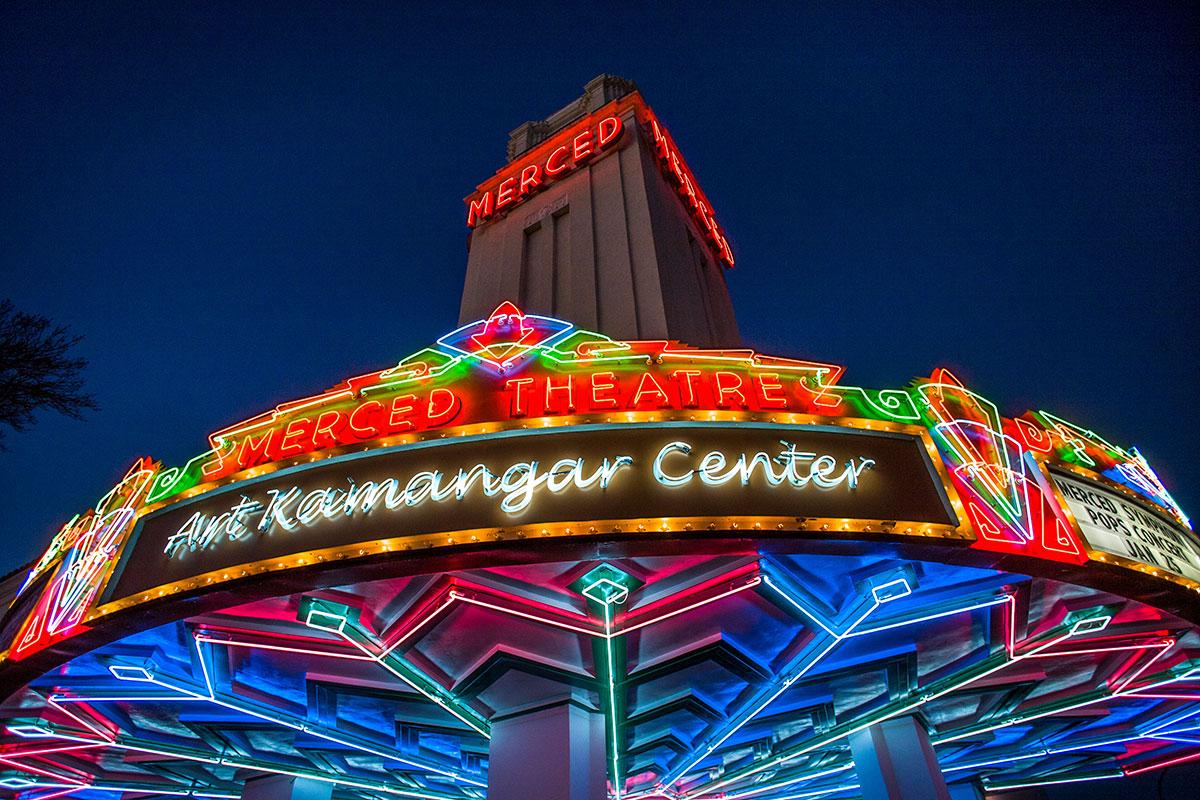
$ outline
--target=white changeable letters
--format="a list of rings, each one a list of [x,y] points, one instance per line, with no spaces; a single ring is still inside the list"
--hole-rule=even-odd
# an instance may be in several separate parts
[[[1097,485],[1056,473],[1053,477],[1089,545],[1094,549],[1140,562],[1200,582],[1200,543],[1193,534],[1184,530],[1163,515],[1158,514]]]

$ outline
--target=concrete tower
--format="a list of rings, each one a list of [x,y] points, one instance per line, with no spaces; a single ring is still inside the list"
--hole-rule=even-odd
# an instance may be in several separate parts
[[[507,163],[466,198],[470,234],[468,265],[460,312],[461,323],[484,318],[503,300],[512,300],[526,312],[555,316],[614,337],[624,339],[672,339],[702,347],[739,345],[740,341],[723,271],[733,264],[732,253],[708,201],[671,138],[630,81],[604,74],[587,83],[583,96],[542,120],[523,123],[510,134]]]

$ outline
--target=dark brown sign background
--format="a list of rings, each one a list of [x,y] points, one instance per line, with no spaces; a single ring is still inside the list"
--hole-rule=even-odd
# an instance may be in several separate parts
[[[281,471],[174,504],[140,519],[106,592],[105,602],[216,570],[307,551],[400,536],[560,522],[658,517],[769,516],[891,520],[957,525],[922,440],[912,435],[816,426],[789,426],[752,423],[662,423],[645,425],[585,426],[509,433],[385,449]],[[541,488],[528,508],[515,515],[501,510],[502,495],[487,497],[476,487],[461,502],[453,499],[388,509],[382,504],[371,512],[320,520],[290,532],[276,528],[270,535],[257,533],[233,542],[223,538],[210,548],[171,557],[163,552],[168,541],[196,513],[215,516],[229,510],[243,495],[267,503],[270,489],[307,491],[396,478],[401,488],[419,471],[436,470],[448,476],[482,463],[498,475],[516,462],[537,461],[546,472],[561,458],[583,457],[587,475],[607,457],[632,456],[633,464],[618,471],[608,489],[571,487],[555,495]],[[841,468],[849,459],[874,458],[875,465],[861,474],[858,487],[771,486],[757,471],[748,486],[736,481],[709,487],[697,479],[682,487],[665,487],[654,478],[653,462],[662,447],[676,440],[690,443],[692,456],[671,455],[665,464],[676,473],[697,465],[704,453],[720,449],[731,462],[742,453],[781,453],[780,439],[796,444],[798,450],[833,455]]]

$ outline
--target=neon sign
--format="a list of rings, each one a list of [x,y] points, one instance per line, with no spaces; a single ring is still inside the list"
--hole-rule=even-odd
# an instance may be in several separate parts
[[[481,191],[467,200],[468,209],[467,226],[475,227],[505,213],[545,187],[571,174],[592,159],[618,143],[625,127],[620,117],[613,115],[605,116],[596,122],[594,114],[581,124],[560,133],[528,154],[521,166],[503,170],[492,182],[492,187]]]
[[[172,559],[228,541],[239,541],[250,536],[288,533],[335,519],[380,510],[412,509],[428,502],[465,501],[473,492],[487,498],[500,497],[499,509],[516,516],[528,509],[540,493],[559,494],[568,490],[585,491],[595,486],[606,491],[620,471],[638,467],[632,455],[609,455],[595,463],[574,455],[559,458],[547,469],[537,460],[517,461],[496,472],[481,462],[449,474],[433,468],[416,472],[405,483],[394,475],[358,483],[348,477],[346,486],[322,486],[306,490],[294,485],[268,489],[256,500],[243,494],[229,509],[214,515],[196,511],[166,542],[162,552]],[[683,487],[696,479],[710,488],[736,481],[745,487],[758,474],[771,488],[786,484],[792,488],[857,489],[861,474],[875,465],[874,459],[856,455],[841,462],[831,454],[799,450],[796,444],[784,441],[778,455],[762,451],[727,456],[723,450],[713,449],[698,460],[696,467],[680,471],[677,463],[692,455],[693,445],[683,441],[674,441],[662,446],[652,460],[654,480],[666,487]],[[663,466],[670,457],[673,472]],[[256,525],[249,521],[252,516],[258,516]]]
[[[825,395],[843,368],[829,364],[763,357],[747,350],[703,351],[664,341],[619,342],[551,318],[524,313],[510,302],[503,302],[488,319],[465,325],[391,368],[350,379],[322,394],[282,404],[273,410],[215,432],[210,437],[210,450],[181,466],[161,471],[149,493],[149,503],[165,500],[195,486],[258,467],[301,458],[308,454],[449,427],[523,418],[581,414],[598,415],[616,411],[716,409],[813,413],[835,410],[838,400]]]
[[[614,411],[709,409],[733,409],[763,411],[778,410],[809,411],[813,392],[803,377],[783,376],[773,371],[747,375],[739,370],[659,369],[647,367],[642,370],[620,374],[607,369],[576,375],[525,375],[505,381],[502,391],[508,397],[507,412],[511,418],[550,416],[574,413],[593,414]]]
[[[698,225],[708,244],[718,256],[719,261],[727,267],[734,266],[734,259],[729,243],[713,215],[712,208],[691,171],[683,160],[669,135],[654,117],[647,110],[656,156],[664,174],[675,187],[680,198]]]
[[[358,484],[351,479],[347,488],[331,486],[303,491],[297,486],[267,490],[268,500],[261,502],[243,496],[227,511],[212,517],[198,512],[192,515],[177,533],[168,538],[164,554],[176,558],[186,552],[213,546],[222,540],[236,541],[250,535],[249,515],[262,513],[252,532],[265,535],[278,531],[290,532],[338,517],[371,512],[380,508],[391,510],[416,507],[426,502],[462,501],[474,490],[489,498],[500,496],[499,508],[507,513],[516,514],[528,508],[539,491],[557,494],[569,488],[585,490],[593,486],[606,490],[618,471],[632,464],[632,457],[619,455],[598,464],[587,474],[586,460],[576,457],[563,457],[543,472],[538,461],[515,462],[498,474],[483,464],[477,464],[450,477],[437,470],[419,471],[404,484],[394,476]]]
[[[399,394],[384,401],[369,399],[345,408],[330,408],[314,414],[294,417],[281,426],[268,428],[257,435],[249,434],[240,440],[228,455],[238,470],[265,463],[273,462],[327,448],[355,444],[404,432],[440,427],[454,420],[462,406],[462,398],[449,388],[434,388],[427,392]]]
[[[831,455],[800,451],[794,443],[781,441],[782,449],[778,455],[773,456],[761,450],[748,457],[744,452],[731,462],[722,450],[712,450],[699,459],[696,467],[672,474],[663,469],[668,456],[692,456],[693,446],[687,442],[677,441],[664,446],[655,458],[653,465],[655,479],[665,486],[685,486],[697,477],[706,486],[721,486],[736,479],[745,486],[757,472],[772,487],[787,483],[794,488],[803,488],[811,484],[822,489],[831,489],[843,485],[852,490],[857,488],[860,475],[875,464],[875,460],[862,456],[845,461],[839,473],[839,461]]]
[[[731,268],[734,264],[734,257],[726,236],[715,218],[712,206],[670,135],[638,94],[634,93],[609,104],[527,152],[520,161],[505,167],[466,198],[468,227],[474,228],[504,215],[547,187],[570,175],[599,156],[611,151],[621,142],[625,127],[622,115],[632,109],[636,119],[645,125],[654,154],[664,177],[675,190],[681,202],[720,264]]]
[[[538,536],[548,526],[564,525],[585,534],[593,526],[634,530],[648,520],[720,516],[750,526],[762,520],[868,525],[931,536],[963,536],[925,440],[915,433],[729,421],[572,425],[511,430],[466,437],[436,438],[306,463],[165,506],[141,516],[103,603],[173,583],[211,575],[214,582],[238,577],[247,563],[294,564],[386,539],[399,549],[492,538],[497,531],[527,530]]]

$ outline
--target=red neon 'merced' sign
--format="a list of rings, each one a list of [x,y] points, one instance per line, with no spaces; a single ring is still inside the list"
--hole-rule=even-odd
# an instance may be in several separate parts
[[[502,216],[534,194],[584,166],[598,156],[614,150],[621,140],[629,110],[633,110],[639,127],[644,127],[663,176],[672,187],[718,262],[729,268],[734,264],[733,253],[705,195],[672,139],[637,93],[618,100],[576,122],[574,127],[560,131],[525,154],[523,161],[514,163],[501,170],[467,199],[467,226],[474,228]]]
[[[734,258],[727,240],[713,216],[712,210],[689,169],[666,133],[652,115],[649,120],[656,155],[668,180],[673,183],[679,196],[722,263],[728,267],[734,266]]]
[[[619,139],[624,127],[621,119],[615,115],[603,118],[599,122],[568,134],[562,144],[552,149],[545,157],[525,163],[518,169],[505,172],[506,176],[491,188],[468,200],[468,226],[474,227],[526,199],[538,190],[570,173]]]

